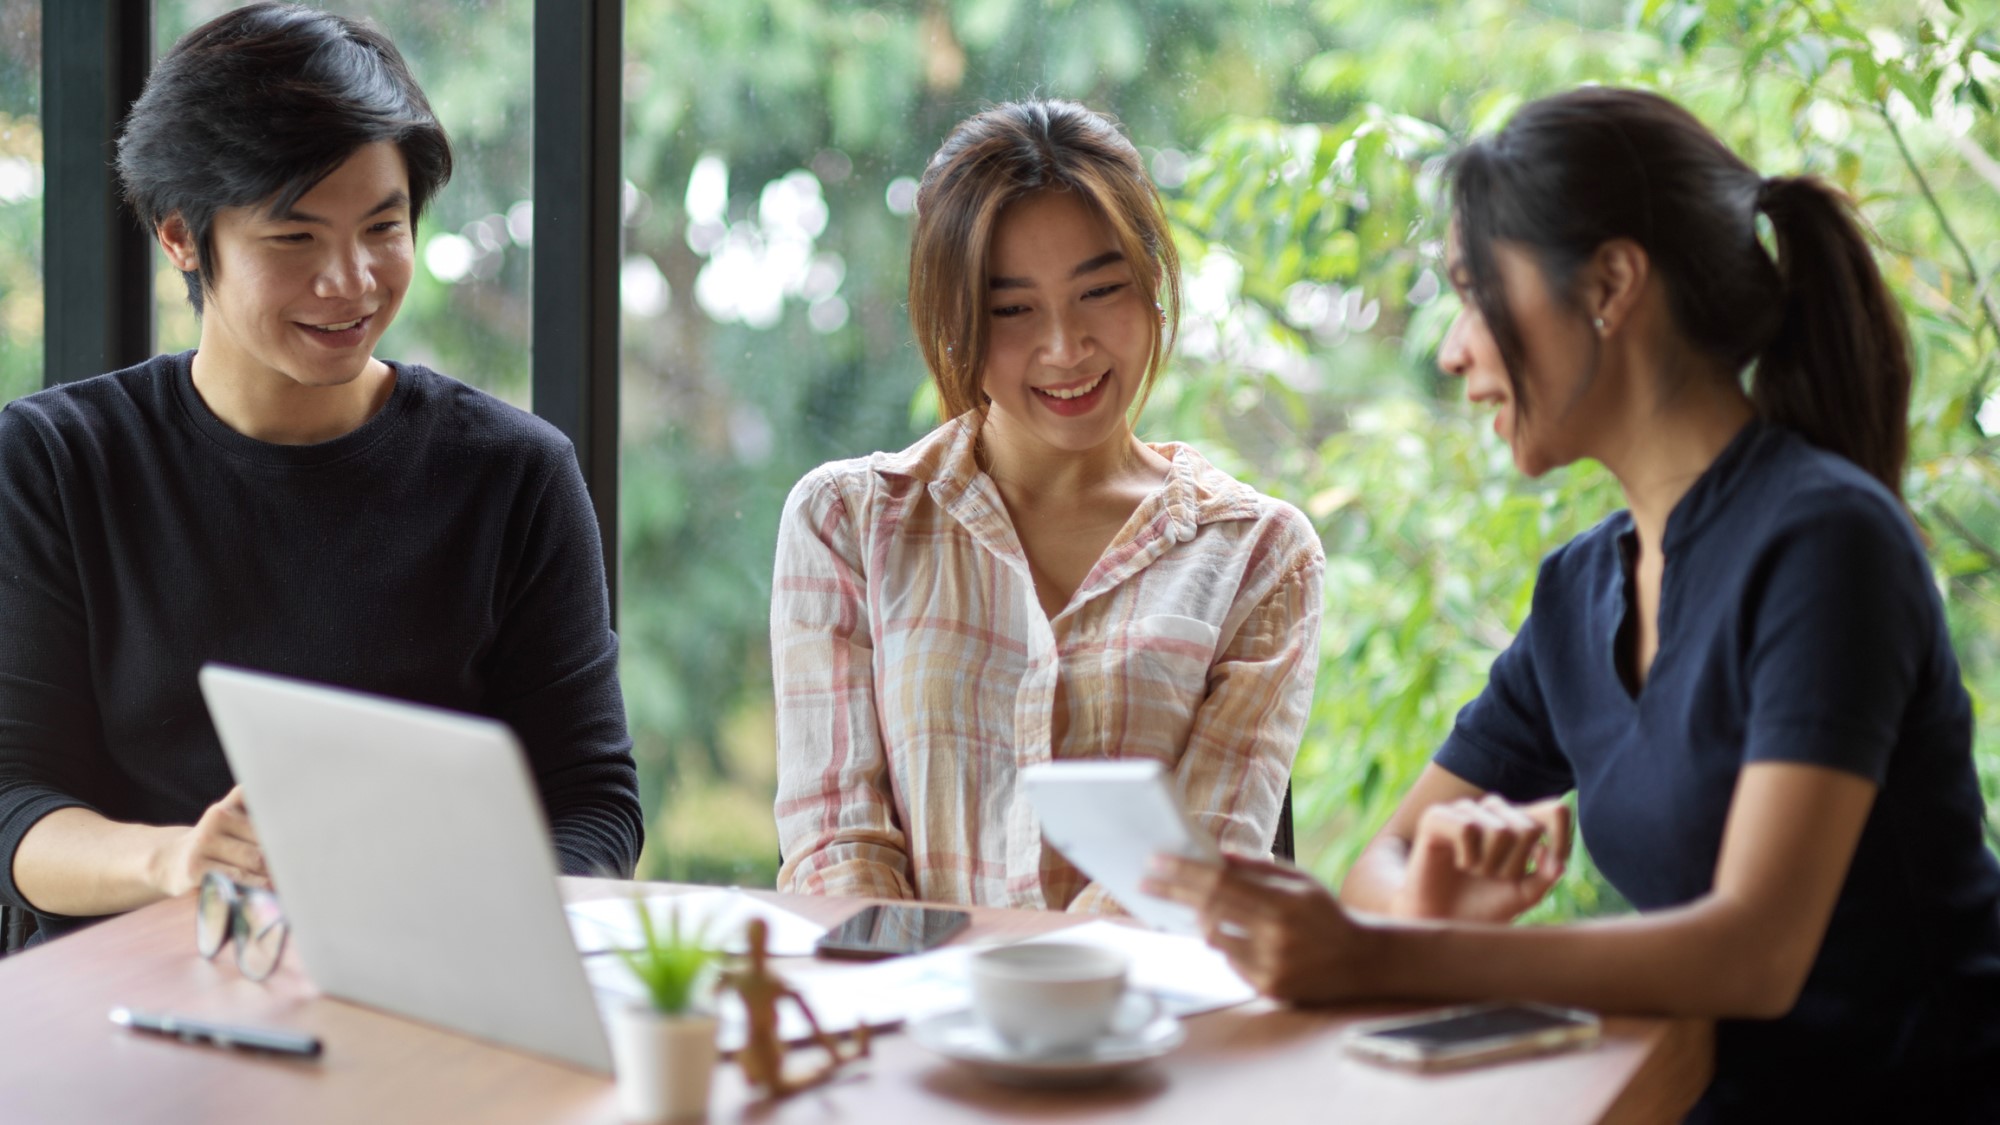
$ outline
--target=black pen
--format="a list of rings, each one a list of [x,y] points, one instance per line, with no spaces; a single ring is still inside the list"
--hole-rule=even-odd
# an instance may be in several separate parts
[[[123,1007],[111,1009],[110,1018],[113,1023],[136,1030],[176,1037],[190,1043],[204,1043],[226,1048],[257,1051],[300,1057],[318,1057],[322,1050],[322,1042],[316,1037],[286,1030],[227,1024],[162,1013],[147,1013]]]

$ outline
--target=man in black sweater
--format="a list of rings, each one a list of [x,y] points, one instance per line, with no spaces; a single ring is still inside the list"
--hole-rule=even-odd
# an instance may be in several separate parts
[[[216,660],[504,719],[526,747],[565,873],[630,874],[643,836],[596,525],[571,446],[548,424],[433,371],[373,357],[412,277],[414,222],[450,170],[449,144],[395,48],[374,30],[314,9],[256,4],[191,31],[161,62],[127,122],[118,158],[127,195],[184,276],[202,325],[198,350],[23,398],[0,412],[0,849],[0,900],[36,911],[44,936],[190,889],[212,868],[251,885],[269,883],[256,834],[198,694],[197,668]],[[369,809],[354,809],[353,831],[369,831]]]

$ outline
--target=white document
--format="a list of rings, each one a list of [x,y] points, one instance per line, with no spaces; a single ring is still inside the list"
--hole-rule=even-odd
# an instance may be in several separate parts
[[[953,946],[922,954],[885,959],[862,967],[828,965],[823,972],[786,972],[787,980],[806,997],[826,1030],[850,1028],[865,1023],[871,1027],[885,1027],[971,1006],[968,961],[978,948]]]
[[[843,962],[778,967],[781,974],[811,1005],[823,1029],[833,1034],[865,1024],[874,1029],[909,1023],[934,1015],[968,1009],[972,1002],[969,959],[986,946],[953,946],[923,954],[889,959],[861,966]],[[1225,957],[1196,938],[1153,932],[1109,921],[1097,921],[1064,929],[1027,940],[1041,942],[1072,942],[1112,949],[1129,959],[1129,987],[1156,995],[1167,1012],[1181,1018],[1242,1004],[1256,997],[1255,990],[1230,967]],[[726,1050],[741,1044],[742,1012],[734,997],[725,997],[718,1009],[723,1024],[719,1036]],[[788,1041],[804,1041],[810,1030],[789,1003],[781,1009],[780,1035]]]
[[[858,967],[850,962],[778,967],[781,973],[809,1001],[826,1031],[846,1030],[865,1022],[872,1027],[885,1027],[971,1007],[969,959],[987,946],[956,945],[919,955],[892,958]],[[1180,1017],[1231,1007],[1255,999],[1256,990],[1232,969],[1225,956],[1197,938],[1151,931],[1107,920],[1090,922],[1027,939],[1032,942],[1072,942],[1114,950],[1129,960],[1129,987],[1156,995],[1168,1012]],[[805,1037],[804,1021],[780,1027],[786,1039]],[[730,1012],[726,1004],[723,1009],[726,1041]]]
[[[797,914],[734,889],[714,889],[676,894],[647,896],[644,900],[656,926],[664,930],[671,914],[677,914],[683,934],[705,933],[710,941],[727,952],[746,953],[745,932],[751,919],[763,919],[769,929],[767,952],[774,957],[810,956],[825,928]],[[614,949],[635,949],[642,943],[642,933],[632,898],[614,897],[571,904],[565,909],[579,951],[588,954]]]
[[[821,1029],[832,1035],[848,1031],[865,1023],[872,1028],[886,1027],[938,1013],[963,1009],[971,1004],[966,962],[974,949],[954,947],[914,956],[900,957],[860,967],[852,962],[817,962],[773,965],[773,969],[810,1005]],[[585,965],[594,989],[606,999],[643,1001],[646,993],[619,959],[613,956],[586,957]],[[718,1042],[723,1051],[735,1051],[744,1043],[746,1023],[740,997],[725,993],[714,1004],[719,1021]],[[779,1002],[779,1036],[792,1043],[809,1041],[811,1028],[794,1003]]]
[[[971,1007],[969,959],[986,946],[952,946],[922,954],[888,959],[863,965],[852,962],[809,962],[775,965],[775,970],[807,1001],[824,1031],[835,1035],[865,1024],[872,1028],[885,1028]],[[1129,987],[1156,995],[1167,1012],[1183,1018],[1253,1000],[1256,991],[1230,968],[1225,957],[1196,938],[1148,931],[1108,921],[1095,921],[1028,939],[1039,942],[1073,942],[1113,949],[1129,959]],[[602,956],[585,959],[592,983],[601,994],[640,1000],[645,994],[617,957]],[[720,1022],[718,1039],[723,1051],[733,1051],[742,1045],[746,1023],[739,998],[725,994],[715,1005]],[[793,1003],[780,1003],[779,1034],[786,1042],[805,1042],[811,1029]]]
[[[1141,892],[1140,884],[1153,856],[1162,853],[1219,863],[1221,857],[1212,839],[1189,821],[1161,764],[1149,759],[1121,761],[1071,761],[1040,763],[1023,770],[1023,785],[1049,843],[1093,880],[1102,884],[1128,913],[1156,929],[1192,935],[1200,931],[1194,910]]]

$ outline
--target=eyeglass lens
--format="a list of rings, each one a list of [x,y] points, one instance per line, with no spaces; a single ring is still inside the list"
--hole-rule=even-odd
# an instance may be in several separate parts
[[[254,981],[261,981],[274,973],[282,954],[289,929],[274,896],[259,890],[251,890],[244,897],[237,910],[234,934],[238,947],[238,965],[244,976]]]
[[[199,889],[196,914],[198,950],[204,958],[213,959],[230,936],[231,923],[239,893],[236,885],[226,877],[212,871],[206,874]]]
[[[237,966],[246,978],[258,982],[270,976],[279,964],[289,929],[275,896],[263,889],[245,888],[213,870],[205,876],[197,898],[197,947],[202,956],[212,960],[232,937],[237,942]]]

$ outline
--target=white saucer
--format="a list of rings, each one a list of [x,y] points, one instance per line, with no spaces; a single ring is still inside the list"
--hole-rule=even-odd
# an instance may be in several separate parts
[[[915,1021],[906,1029],[916,1042],[933,1052],[967,1066],[990,1080],[1010,1085],[1046,1087],[1079,1086],[1097,1083],[1172,1051],[1186,1038],[1179,1021],[1149,995],[1129,991],[1122,1001],[1111,1031],[1095,1042],[1055,1054],[1024,1053],[991,1030],[969,1009],[943,1013]]]

